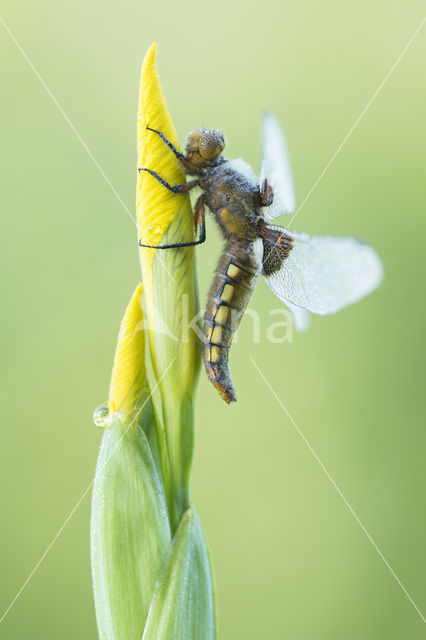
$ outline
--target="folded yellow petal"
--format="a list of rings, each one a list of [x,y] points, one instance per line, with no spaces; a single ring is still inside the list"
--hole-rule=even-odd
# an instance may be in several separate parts
[[[143,323],[142,296],[142,284],[139,284],[134,292],[126,310],[120,327],[111,379],[108,404],[111,412],[122,410],[124,399],[131,410],[134,408],[144,383],[145,377],[145,337]]]
[[[148,51],[143,62],[141,74],[137,122],[137,138],[138,168],[147,168],[155,171],[171,185],[185,182],[185,175],[176,158],[157,134],[145,128],[148,126],[161,132],[178,148],[177,135],[167,108],[156,65],[156,44],[154,43]],[[145,244],[158,245],[182,203],[189,196],[173,194],[148,173],[138,171],[137,188],[137,219],[139,238]],[[151,264],[156,250],[143,249],[144,265]]]

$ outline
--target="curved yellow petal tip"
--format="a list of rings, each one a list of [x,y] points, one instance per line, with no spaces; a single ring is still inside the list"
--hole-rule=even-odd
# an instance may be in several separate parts
[[[138,168],[148,168],[154,170],[170,184],[178,184],[185,181],[185,175],[172,151],[165,144],[156,133],[145,129],[148,126],[161,132],[179,149],[177,137],[164,97],[156,65],[157,44],[153,43],[148,51],[142,64],[140,84],[137,123],[137,138]],[[144,244],[159,244],[161,239],[187,195],[176,195],[169,191],[148,173],[138,171],[137,188],[137,220],[139,237]],[[149,255],[151,264],[156,250],[143,249],[145,258]]]
[[[120,328],[112,372],[108,403],[111,411],[115,412],[121,410],[124,400],[130,395],[129,400],[134,403],[142,388],[145,377],[145,364],[144,360],[145,344],[142,303],[142,284],[139,284],[135,290],[125,312]]]

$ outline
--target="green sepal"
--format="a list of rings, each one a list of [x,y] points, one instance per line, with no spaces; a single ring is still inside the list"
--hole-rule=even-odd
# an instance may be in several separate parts
[[[154,318],[150,320],[150,351],[155,378],[159,391],[153,399],[157,415],[161,421],[165,436],[168,458],[168,469],[164,469],[164,474],[170,473],[170,479],[165,479],[168,495],[172,530],[176,528],[183,514],[190,505],[190,491],[189,484],[194,442],[193,396],[200,366],[201,343],[193,328],[198,309],[198,297],[194,271],[195,257],[193,246],[166,251],[157,251],[152,264],[154,288]],[[193,238],[193,216],[188,214],[186,199],[181,205],[161,240],[163,245]]]
[[[214,640],[215,634],[214,591],[209,556],[201,525],[195,509],[191,507],[184,513],[172,542],[167,559],[157,583],[142,640]]]
[[[94,482],[92,505],[91,542],[92,570],[98,628],[101,640],[141,640],[156,583],[171,543],[171,535],[163,484],[158,472],[144,431],[138,424],[124,425],[114,418],[112,425],[104,431]]]

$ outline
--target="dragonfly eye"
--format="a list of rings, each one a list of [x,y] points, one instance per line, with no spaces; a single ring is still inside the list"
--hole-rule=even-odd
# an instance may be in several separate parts
[[[200,139],[202,134],[201,130],[195,129],[188,134],[185,145],[186,150],[187,154],[190,154],[196,152],[198,153]]]
[[[213,129],[211,130],[202,131],[199,140],[199,153],[201,157],[207,160],[213,160],[221,154],[225,146],[225,141],[222,132]]]

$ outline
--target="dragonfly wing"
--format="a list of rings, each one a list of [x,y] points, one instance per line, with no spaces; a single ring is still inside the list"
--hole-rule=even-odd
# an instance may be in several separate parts
[[[295,195],[293,178],[288,154],[286,141],[282,129],[278,120],[273,114],[268,113],[264,115],[262,123],[263,143],[263,154],[260,173],[260,185],[266,179],[273,190],[274,199],[272,205],[264,208],[264,211],[269,217],[274,218],[284,214],[290,214],[294,212],[295,208]]]
[[[287,307],[288,307],[292,314],[293,320],[294,325],[297,331],[302,333],[308,330],[310,326],[311,321],[310,314],[307,310],[295,305],[287,300],[285,303]]]
[[[312,236],[276,226],[267,225],[263,233],[263,273],[270,288],[283,302],[292,304],[319,315],[331,314],[359,300],[377,288],[383,278],[383,268],[380,258],[371,247],[354,238],[326,236]]]

